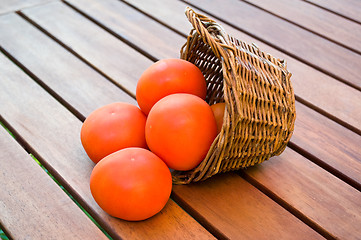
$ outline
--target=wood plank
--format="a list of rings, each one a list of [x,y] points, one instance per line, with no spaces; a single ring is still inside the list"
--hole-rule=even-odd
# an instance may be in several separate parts
[[[37,40],[33,40],[33,41],[27,43],[31,43],[31,45],[39,45],[39,43],[43,43],[43,39],[44,40],[46,39],[38,38]],[[25,24],[21,24],[20,21],[15,23],[18,25],[16,26],[23,26],[26,30]],[[305,227],[306,226],[301,227],[299,226],[303,224],[298,223],[294,225],[298,226],[300,229],[304,229]],[[272,207],[273,208],[277,208],[277,207],[274,203]],[[309,229],[306,227],[305,231],[307,232],[310,231],[306,229]],[[275,227],[281,228],[281,226],[272,226]],[[291,219],[293,219],[291,215],[288,214]],[[45,46],[47,45],[46,40],[44,44]],[[297,222],[297,220],[296,220],[292,220],[290,221]],[[18,46],[17,46],[13,48],[18,48]],[[33,32],[32,35],[35,35]],[[46,73],[41,73],[43,74],[45,74]],[[22,51],[20,50],[19,50],[20,52]],[[8,36],[11,37],[13,36]],[[30,32],[29,30],[28,32]],[[50,41],[49,39],[48,41]],[[20,55],[19,57],[21,57]],[[40,73],[42,72],[38,72]],[[219,190],[221,190],[220,188]]]
[[[84,12],[89,15],[97,22],[103,25],[119,36],[125,39],[152,56],[156,59],[169,58],[179,58],[181,47],[186,43],[185,39],[153,19],[141,14],[133,8],[119,1],[110,0],[98,1],[91,1],[82,0],[78,1],[69,1],[74,6],[78,6]],[[50,29],[52,26],[43,20],[43,15],[40,16],[31,12],[30,17]],[[54,4],[52,9],[49,10],[57,11],[61,8],[60,4]],[[188,27],[192,26],[188,22]]]
[[[97,108],[110,103],[121,101],[136,104],[135,100],[87,65],[54,41],[32,26],[23,19],[13,14],[1,16],[0,27],[3,34],[0,35],[0,46],[4,49],[34,75],[38,78],[40,83],[60,99],[70,106],[84,118]],[[18,27],[8,27],[14,25]]]
[[[296,110],[297,114],[295,131],[290,141],[305,151],[318,157],[319,163],[325,165],[329,168],[336,169],[338,176],[342,176],[345,180],[353,182],[352,185],[360,189],[361,181],[359,170],[361,167],[361,153],[359,149],[360,136],[352,132],[312,110],[307,108],[303,104],[296,103]],[[361,129],[361,112],[357,110],[361,108],[361,93],[302,63],[264,44],[256,42],[260,47],[266,51],[271,52],[276,56],[280,56],[286,58],[288,63],[288,67],[293,74],[292,81],[296,94],[306,101],[309,102],[343,120],[351,123],[359,129]],[[185,8],[185,4],[180,2],[164,1],[155,1],[127,0],[138,8],[150,15],[154,16],[178,29],[184,29],[185,19],[183,12]],[[248,42],[254,42],[254,39],[226,25],[222,25],[230,33],[238,38]],[[86,11],[87,11],[86,5],[75,5]],[[165,7],[171,11],[161,11],[161,6]],[[172,12],[172,18],[169,18],[169,12]],[[310,142],[311,136],[313,142]]]
[[[37,5],[46,3],[54,0],[2,0],[0,6],[0,14],[1,14],[18,10],[29,7]]]
[[[361,109],[361,95],[360,91],[350,87],[315,69],[275,49],[270,46],[259,41],[222,22],[220,22],[227,32],[238,39],[250,43],[255,42],[262,50],[270,53],[274,56],[285,59],[289,70],[293,74],[291,80],[296,95],[305,102],[309,103],[335,117],[348,125],[353,127],[361,132],[361,112],[356,109]],[[181,31],[185,34],[189,32],[187,20],[184,14],[184,10],[187,4],[180,2],[161,0],[153,1],[127,0],[128,3],[133,5],[141,10],[167,24]],[[73,4],[88,13],[92,15],[93,12],[88,9],[87,5],[91,5],[91,2],[87,4],[78,3],[78,1],[68,0]],[[161,11],[162,7],[165,7],[171,11]],[[108,25],[108,20],[102,23]],[[108,7],[107,11],[112,11]]]
[[[0,102],[5,104],[0,104],[0,113],[3,119],[11,126],[14,133],[21,138],[26,146],[62,184],[106,230],[114,239],[213,239],[212,235],[201,226],[175,203],[170,199],[161,213],[146,221],[138,222],[129,222],[114,218],[105,213],[96,203],[90,194],[89,180],[94,164],[87,156],[81,145],[79,134],[82,123],[71,113],[7,59],[0,54],[0,86]]]
[[[40,127],[42,126],[37,126]],[[41,116],[43,116],[42,114]],[[36,111],[36,113],[37,113],[37,112]]]
[[[75,52],[110,78],[126,89],[131,93],[135,93],[136,83],[142,72],[153,63],[150,59],[144,58],[142,54],[129,46],[82,16],[75,11],[60,2],[55,2],[21,11],[27,15],[31,12],[32,19],[39,23],[44,28],[70,49]],[[43,24],[44,19],[46,19],[46,24]]]
[[[217,0],[207,1],[203,0],[197,1],[190,0],[186,2],[208,11],[218,17],[224,19],[250,34],[256,36],[266,42],[314,67],[361,90],[361,82],[358,80],[361,73],[361,55],[340,46],[301,28],[250,5],[244,2],[236,0],[227,0],[223,1]],[[219,7],[222,4],[222,8]]]
[[[309,228],[304,225],[291,215],[285,211],[281,209],[283,208],[277,207],[277,205],[273,203],[273,207],[271,204],[272,209],[275,208],[275,209],[279,209],[279,211],[283,212],[284,215],[289,216],[286,218],[290,218],[292,223],[295,224],[295,228],[297,226],[298,228],[303,229],[307,232],[308,232],[312,235],[315,233],[311,230],[310,232]],[[275,225],[279,222],[275,220],[274,221],[275,226],[272,227],[280,230],[277,230],[283,233],[281,234],[289,234],[291,233],[283,230],[282,231],[283,226],[277,225]],[[37,42],[35,41],[31,43],[34,44]],[[219,191],[224,191],[221,189],[219,189]],[[267,198],[263,196],[263,198],[267,199]],[[268,225],[272,226],[271,224]],[[269,202],[269,201],[270,200],[266,201]],[[260,219],[259,219],[260,221],[262,220]]]
[[[344,179],[361,191],[361,152],[360,150],[361,136],[350,131],[327,118],[315,112],[303,105],[296,102],[296,108],[298,116],[296,120],[294,133],[291,139],[291,142],[301,149],[300,150],[315,157],[318,163],[331,171],[337,171],[337,175]]]
[[[206,223],[219,230],[227,239],[323,239],[323,237],[308,227],[295,217],[264,195],[243,179],[234,173],[228,173],[215,176],[205,181],[186,185],[178,185],[173,187],[175,197],[182,203],[184,202],[184,208],[189,208],[194,210],[204,218]]]
[[[286,19],[315,33],[318,33],[326,38],[336,42],[341,45],[361,54],[361,25],[337,15],[331,13],[323,9],[300,0],[294,0],[290,1],[284,0],[269,0],[265,1],[257,0],[246,0],[246,2],[270,12],[282,18]]]
[[[361,23],[361,18],[360,13],[361,9],[361,5],[360,1],[356,0],[345,0],[341,1],[335,0],[326,0],[328,1],[322,0],[306,0],[304,1],[309,2],[338,14],[355,21],[359,23]]]
[[[293,59],[286,56],[267,46],[261,45],[267,51],[273,51],[276,56],[286,57],[289,63],[289,67],[293,74],[295,92],[300,95],[302,99],[313,104],[329,113],[339,119],[361,130],[361,112],[356,110],[361,107],[361,93],[334,80],[326,75],[322,74],[307,66]],[[101,5],[97,2],[82,2],[74,1],[75,4],[100,19],[115,32],[123,32],[122,35],[131,40],[141,39],[141,35],[134,35],[134,33],[127,33],[120,24],[114,24],[125,20],[122,18],[116,19],[117,12],[123,9],[127,9],[126,5],[120,3],[116,5],[114,3],[119,1],[109,1],[105,2]],[[34,13],[30,10],[25,13],[30,17],[40,19],[42,26],[48,26],[49,29],[56,29],[52,33],[56,34],[57,30],[52,23],[49,11],[46,15],[43,10],[42,13],[44,14]],[[167,57],[172,57],[176,48],[171,44],[166,44],[166,49],[172,49],[174,50],[165,51],[155,56],[160,58]],[[155,36],[154,40],[148,32],[148,38],[153,40],[148,42],[157,42],[158,32],[154,26],[150,32]],[[150,49],[156,54],[160,46],[155,47],[154,50],[147,45],[148,41],[145,41],[146,44],[141,44],[140,47]],[[133,18],[142,19],[142,15],[131,11]],[[108,14],[102,15],[98,12],[98,8],[112,16],[111,18],[107,18]],[[183,15],[183,5],[182,12],[178,12],[184,21],[185,17]],[[241,40],[248,37],[238,34]],[[309,88],[311,85],[315,86],[316,84],[321,86]],[[175,38],[173,34],[172,40],[181,38]],[[56,9],[59,13],[62,9]],[[327,96],[339,96],[331,98]],[[348,103],[352,102],[356,105],[352,105]],[[144,18],[143,22],[148,22]],[[169,35],[173,31],[168,31]],[[167,36],[164,33],[160,35]],[[172,43],[175,41],[169,41]]]
[[[5,227],[5,231],[13,239],[104,239],[108,239],[100,230],[72,200],[67,195],[45,172],[19,144],[0,125],[0,180],[1,184],[0,205],[0,224]],[[2,78],[8,78],[11,72],[2,73]]]
[[[285,171],[287,171],[286,169]],[[331,174],[330,176],[332,176]],[[168,21],[168,23],[169,23],[169,22]]]
[[[299,211],[312,222],[317,224],[328,231],[332,237],[340,239],[358,239],[361,234],[361,207],[360,203],[361,197],[361,192],[353,188],[324,170],[288,148],[281,155],[273,158],[257,166],[250,168],[245,171],[250,181],[269,192],[276,197],[280,199]]]

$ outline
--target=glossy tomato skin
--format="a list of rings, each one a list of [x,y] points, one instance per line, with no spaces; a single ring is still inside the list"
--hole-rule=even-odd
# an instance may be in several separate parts
[[[114,152],[127,147],[138,147],[147,148],[145,137],[145,129],[146,117],[142,111],[138,107],[128,103],[120,102],[112,103],[99,108],[94,111],[87,117],[82,126],[81,131],[81,141],[84,148],[89,157],[93,162],[97,163],[104,157]]]
[[[159,212],[166,204],[170,196],[172,187],[172,179],[170,171],[164,162],[154,154],[148,150],[140,148],[126,148],[109,155],[100,161],[94,168],[91,174],[90,181],[90,186],[91,192],[95,200],[103,210],[112,216],[130,221],[137,221],[144,220],[153,216]]]
[[[161,158],[172,169],[184,171],[192,169],[198,165],[205,157],[213,141],[217,134],[217,125],[212,111],[209,105],[202,99],[196,96],[189,94],[173,94],[165,97],[156,103],[151,110],[148,116],[146,124],[146,138],[149,149]]]
[[[158,61],[145,70],[138,81],[136,91],[136,98],[139,106],[143,112],[147,115],[154,104],[162,98],[168,95],[176,93],[187,93],[196,95],[203,99],[206,97],[207,88],[205,78],[199,68],[192,63],[181,59],[163,59]]]

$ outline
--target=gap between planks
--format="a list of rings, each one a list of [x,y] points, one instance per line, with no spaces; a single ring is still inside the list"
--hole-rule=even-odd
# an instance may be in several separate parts
[[[361,129],[360,129],[356,127],[331,114],[319,107],[315,105],[310,102],[305,100],[301,97],[295,94],[295,99],[300,103],[301,103],[311,109],[328,118],[342,126],[361,136]]]
[[[164,26],[168,28],[174,32],[185,38],[187,38],[187,35],[186,35],[177,29],[166,23],[154,17],[146,12],[135,6],[123,0],[118,0],[130,7],[134,9],[139,12],[155,21]],[[64,2],[68,5],[80,12],[76,7],[67,2],[67,0],[61,0]],[[88,18],[92,18],[90,16],[85,14],[86,13],[81,13]],[[105,25],[104,28],[107,28]],[[99,26],[102,24],[100,23],[98,24],[100,24]]]
[[[145,50],[141,48],[135,44],[130,41],[129,41],[105,26],[95,19],[89,16],[88,15],[64,0],[62,0],[62,2],[84,17],[103,29],[104,30],[108,32],[110,34],[126,44],[130,47],[136,50],[149,59],[155,62],[156,61],[160,60],[154,56],[153,56]]]
[[[361,130],[349,124],[309,102],[304,100],[300,96],[296,95],[296,100],[316,111],[339,124],[352,131],[361,136]],[[95,19],[94,18],[65,0],[62,0],[64,3],[80,14],[100,27],[105,30],[112,35],[122,41],[125,40],[121,36],[111,29]],[[202,10],[211,16],[222,21],[240,31],[258,40],[263,42],[280,51],[292,57],[301,62],[303,61],[289,53],[268,42],[261,39],[247,32],[245,32],[241,29],[222,19],[220,19],[210,13],[206,12],[207,11]],[[146,13],[135,6],[125,1],[120,0],[125,4],[133,8],[143,14],[159,23],[164,26],[184,37],[187,37],[178,31],[175,31],[173,27],[171,27],[167,24],[160,20]],[[149,57],[151,55],[134,44],[128,44],[127,41],[125,43],[153,61],[160,60],[155,57]],[[305,63],[312,67],[321,72],[325,73],[326,72],[320,70],[317,66],[312,66],[312,64]],[[44,30],[44,32],[54,39],[56,39],[54,36]],[[326,74],[338,80],[340,80],[337,77],[326,73]],[[32,21],[23,14],[27,20]],[[182,0],[180,1],[190,4],[183,0]],[[43,32],[43,30],[39,25],[39,27]],[[347,81],[345,85],[348,85]],[[197,8],[196,6],[193,7]]]
[[[346,15],[331,9],[320,5],[311,1],[307,0],[301,0],[303,1],[320,8],[324,10],[339,16],[344,18],[348,20],[356,23],[361,24],[361,21],[359,21],[350,17],[349,17]]]
[[[295,144],[291,143],[289,146],[301,154],[305,156],[326,170],[332,173],[337,177],[341,179],[360,191],[359,184],[333,168],[326,164],[321,161],[317,160],[313,155],[307,152]],[[354,127],[331,115],[319,108],[303,100],[300,97],[296,96],[296,99],[303,104],[331,119],[336,122],[340,123],[340,125],[344,126],[360,135],[361,130],[354,128]],[[22,13],[19,13],[19,15],[29,22],[37,27],[47,35],[56,40],[56,41],[83,61],[87,60],[81,57],[74,51],[70,48],[64,45],[63,43],[30,19]],[[99,22],[95,20],[90,16],[84,13],[80,10],[68,3],[66,4],[68,5],[79,13],[80,13],[88,19],[102,28],[107,30],[110,34],[116,36],[119,40],[123,39],[118,37],[120,36],[110,29]],[[82,121],[86,118],[80,114],[78,115],[77,111],[70,106],[71,105],[65,103],[64,105],[74,114]],[[20,66],[23,70],[29,74],[33,78],[37,77],[33,74],[23,66]],[[56,93],[50,90],[60,102],[66,102],[56,95]],[[41,84],[45,88],[49,93],[49,89]],[[14,62],[17,59],[12,58]],[[157,20],[158,23],[162,21]],[[155,59],[152,60],[155,61]]]
[[[13,240],[13,239],[4,225],[1,224],[1,221],[0,224],[0,231],[1,235],[0,233],[0,238],[3,239],[2,237],[3,236],[5,237],[4,240]]]
[[[327,231],[318,224],[310,219],[304,214],[299,210],[291,206],[290,204],[283,200],[279,197],[273,192],[251,177],[247,175],[244,170],[240,170],[236,173],[248,182],[263,193],[289,212],[299,219],[311,228],[327,239],[335,239],[335,237],[333,236]]]
[[[18,134],[16,130],[11,127],[4,119],[0,119],[4,124],[14,135],[16,139],[19,143],[28,153],[32,153],[41,163],[55,178],[58,181],[63,185],[66,190],[70,192],[72,196],[76,199],[95,220],[98,224],[104,228],[107,233],[111,235],[116,240],[116,234],[113,235],[111,229],[107,229],[105,225],[101,224],[101,218],[100,221],[96,217],[96,215],[93,215],[91,209],[88,209],[86,203],[82,202],[80,197],[75,194],[72,194],[72,189],[56,172],[52,167],[48,165],[46,161],[44,161],[40,155]],[[196,213],[196,211],[191,211],[189,214],[193,217],[206,229],[215,236],[220,239],[226,239],[228,238],[211,225],[207,223],[201,215]],[[173,193],[172,195],[172,199],[181,205],[184,206],[184,203],[177,202],[177,199]],[[187,212],[190,208],[186,208]]]
[[[91,217],[97,225],[101,227],[112,239],[122,239],[119,235],[97,212],[92,210],[92,208],[88,206],[87,202],[83,199],[50,164],[41,157],[41,156],[9,123],[0,115],[0,121],[4,127],[8,129],[11,134],[14,138],[19,144],[27,153],[32,154],[49,173],[49,177],[53,176],[54,179],[60,183],[60,185],[64,187],[65,191],[69,193],[69,197],[74,199]],[[62,99],[61,97],[57,98],[58,95],[45,84],[42,83],[35,75],[0,46],[1,52],[12,62],[42,88],[60,103],[64,107],[70,112],[79,120],[83,122],[84,120],[81,114],[79,116],[71,110],[73,107]],[[221,233],[217,234],[217,233],[213,231],[208,233],[212,234],[215,233],[216,235],[221,236]],[[206,232],[209,230],[205,228]],[[55,93],[55,97],[52,93]],[[190,214],[186,212],[188,214],[191,216]]]
[[[206,229],[214,236],[218,239],[230,239],[220,231],[214,226],[200,213],[195,209],[188,203],[187,202],[182,200],[177,194],[172,191],[171,196],[172,199],[187,212],[195,219]]]
[[[47,173],[48,177],[52,179],[62,191],[64,191],[71,200],[75,203],[78,208],[84,212],[84,213],[109,239],[117,239],[117,234],[114,234],[115,238],[111,236],[107,230],[96,220],[90,212],[91,210],[88,208],[86,208],[87,205],[83,203],[80,203],[79,199],[81,199],[80,196],[75,197],[68,189],[69,187],[59,174],[50,166],[42,158],[21,136],[0,114],[0,123],[1,123],[0,127],[3,127],[15,140],[30,156],[32,156],[33,161],[38,160],[37,164],[43,169],[43,171]],[[0,229],[4,230],[5,235],[10,236],[6,231],[6,227],[0,225]]]
[[[251,33],[235,25],[228,21],[224,18],[220,17],[205,9],[199,7],[186,0],[179,0],[182,2],[187,4],[192,7],[192,8],[197,9],[207,14],[208,16],[219,20],[240,31],[241,32],[246,34],[270,46],[275,49],[288,55],[301,62],[306,64],[319,71],[345,84],[359,91],[361,91],[361,87],[340,77],[333,73],[328,70],[324,69],[309,61],[287,50],[283,49],[277,45],[261,37]]]
[[[39,85],[44,89],[67,109],[71,112],[79,119],[83,122],[85,120],[85,116],[82,114],[75,108],[65,100],[58,94],[47,85],[33,73],[20,62],[2,47],[0,45],[0,53],[2,53],[9,59],[18,67],[23,71]]]
[[[0,120],[1,124],[0,127],[5,127],[8,131],[9,134],[13,136],[18,143],[28,154],[32,154],[39,162],[48,172],[48,176],[54,178],[53,181],[58,182],[65,189],[61,189],[67,193],[68,193],[68,197],[72,199],[75,203],[79,203],[80,207],[78,206],[80,209],[83,208],[85,214],[91,216],[98,228],[105,233],[108,238],[118,240],[122,239],[118,233],[94,210],[90,207],[86,201],[78,194],[76,190],[72,188],[62,176],[46,161],[41,156],[5,119],[4,119],[0,113]],[[211,234],[215,236],[222,236],[222,233],[218,233],[213,228],[211,231],[200,223],[197,218],[194,218],[203,228]],[[33,74],[29,75],[30,71],[26,71],[16,64],[16,66],[23,70],[31,79],[34,75]],[[62,105],[70,112],[82,122],[84,121],[80,119],[72,112],[66,106]],[[48,87],[44,88],[43,84],[39,84],[41,88],[48,92]],[[192,217],[195,217],[187,212],[186,213]],[[53,95],[50,96],[54,98],[58,101]],[[12,61],[13,58],[8,58]],[[33,79],[36,83],[38,82],[34,79]]]
[[[130,96],[135,99],[135,95],[125,87],[121,85],[118,83],[105,73],[91,63],[76,52],[73,49],[62,42],[53,35],[43,28],[20,11],[16,12],[16,13],[38,29],[46,35],[52,39],[64,48],[82,61],[98,73],[118,87]],[[85,120],[85,116],[79,116],[81,117],[83,122]],[[54,94],[56,94],[55,91]]]
[[[239,0],[249,5],[259,9],[278,18],[290,23],[296,26],[312,33],[327,40],[358,54],[361,55],[361,51],[360,51],[332,38],[320,33],[316,31],[306,27],[294,21],[282,16],[256,4],[249,0]]]
[[[361,192],[361,184],[356,181],[340,171],[323,161],[321,159],[314,155],[310,153],[306,150],[294,143],[290,141],[287,146],[293,150],[306,158],[325,170],[338,178],[356,189]]]

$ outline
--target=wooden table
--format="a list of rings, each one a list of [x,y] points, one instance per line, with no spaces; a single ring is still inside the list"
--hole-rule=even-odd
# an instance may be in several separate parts
[[[16,239],[145,239],[332,239],[361,239],[361,14],[360,1],[284,0],[222,0],[153,1],[133,0],[68,0],[64,1],[38,0],[19,1],[3,0],[0,6],[0,122],[6,128],[0,127],[0,226],[3,238]],[[241,40],[258,45],[261,49],[287,61],[296,97],[297,118],[294,133],[287,148],[280,156],[274,157],[258,166],[235,172],[218,175],[200,183],[174,186],[171,198],[163,210],[151,219],[140,222],[127,222],[109,216],[94,202],[89,189],[89,176],[94,166],[82,148],[79,135],[82,122],[93,110],[108,103],[122,101],[137,104],[134,97],[137,79],[144,70],[158,59],[177,57],[191,27],[184,14],[186,5],[215,19],[232,35]]]

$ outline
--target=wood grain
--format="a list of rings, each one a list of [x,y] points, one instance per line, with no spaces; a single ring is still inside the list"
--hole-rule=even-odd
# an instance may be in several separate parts
[[[157,59],[168,58],[179,58],[181,47],[185,44],[186,40],[170,29],[162,25],[158,22],[120,1],[106,0],[100,2],[95,0],[80,0],[78,1],[66,1],[80,10],[119,36],[129,41],[152,56]]]
[[[142,54],[137,51],[93,23],[69,7],[60,2],[56,2],[22,11],[22,12],[43,27],[46,31],[51,32],[53,36],[90,63],[110,78],[126,89],[131,93],[135,94],[136,83],[143,71],[153,63],[150,59],[144,58]]]
[[[361,25],[329,12],[323,9],[300,0],[293,0],[289,1],[283,0],[275,1],[277,0],[268,0],[264,1],[258,0],[246,0],[246,2],[261,8],[289,21],[321,35],[328,39],[332,40],[345,47],[353,50],[361,54]]]
[[[6,228],[7,234],[13,239],[104,239],[108,239],[100,230],[72,200],[67,195],[45,172],[19,144],[0,125],[0,181],[1,185],[0,202],[0,224]]]
[[[361,5],[360,1],[356,0],[345,0],[341,1],[335,0],[326,0],[328,1],[320,0],[306,0],[306,1],[314,4],[321,7],[329,10],[333,12],[353,20],[359,23],[361,23],[361,17],[360,15]]]
[[[224,19],[250,34],[256,36],[266,42],[314,67],[355,87],[360,90],[361,86],[359,79],[361,72],[361,55],[347,49],[281,19],[241,1],[235,0],[226,0],[222,1],[218,0],[207,1],[203,0],[197,1],[185,1],[208,11],[218,17]]]
[[[263,194],[243,179],[234,173],[215,176],[205,181],[188,185],[179,185],[172,187],[177,200],[185,204],[184,208],[191,209],[201,215],[209,225],[221,232],[225,236],[230,239],[324,239],[322,237],[284,209]]]
[[[15,14],[9,14],[0,18],[0,28],[3,34],[0,35],[0,46],[25,68],[37,78],[39,82],[55,95],[71,106],[84,117],[88,115],[97,108],[113,102],[128,102],[136,105],[135,100],[76,57],[54,41],[35,28],[19,16]],[[7,27],[14,23],[17,27]]]
[[[59,45],[15,14],[0,16],[1,27],[14,26],[12,30],[6,29],[6,34],[0,35],[0,45],[3,50],[23,64],[26,72],[33,73],[38,82],[37,84],[5,57],[0,54],[0,103],[0,113],[26,148],[37,156],[55,176],[115,239],[209,239],[214,237],[185,212],[190,212],[218,237],[231,238],[287,238],[304,237],[312,239],[321,237],[300,221],[298,217],[327,236],[355,240],[360,234],[361,210],[360,205],[361,193],[344,182],[290,149],[261,165],[245,171],[245,178],[293,213],[295,217],[234,173],[215,177],[204,182],[187,186],[175,186],[173,195],[186,211],[170,200],[161,213],[147,221],[132,223],[112,218],[101,210],[91,197],[88,182],[90,173],[94,165],[87,157],[81,146],[79,136],[81,121],[61,105],[69,102],[78,111],[84,114],[102,103],[116,98],[120,90],[78,59],[77,55],[101,72],[133,93],[135,76],[144,70],[146,65],[153,62],[93,23],[65,4],[59,2],[25,10],[24,14],[52,34],[65,48]],[[303,148],[305,152],[320,158],[331,166],[338,169],[355,181],[359,181],[359,136],[297,102],[298,115],[293,143]],[[122,38],[135,43],[136,50],[144,49],[156,55],[160,47],[153,38],[159,31],[177,40],[176,34],[122,3],[108,0],[104,4],[91,2],[88,9],[84,2],[77,6]],[[291,63],[299,81],[297,89],[304,89],[300,96],[355,125],[360,124],[357,109],[358,91],[349,87],[292,58]],[[163,20],[168,25],[183,28],[182,21],[187,22],[184,16],[184,3],[175,1],[158,8],[155,2],[144,2],[151,9],[150,14],[157,12],[160,16],[174,16]],[[152,22],[144,28],[150,27],[151,31],[146,31],[147,40],[142,42],[139,28],[132,33],[130,28],[116,26],[123,21],[131,24],[133,17],[135,21]],[[86,85],[87,80],[81,80],[76,91],[71,91],[71,81],[66,81],[62,78],[75,78],[84,75],[84,79],[94,77],[96,81]],[[89,88],[99,97],[98,101],[87,95],[75,96]],[[174,53],[169,42],[161,56]],[[121,13],[124,18],[117,17],[116,12],[121,10],[122,5],[127,11]],[[35,45],[35,51],[28,51],[25,47]],[[323,88],[327,89],[316,97],[312,96]],[[58,98],[51,97],[39,84]],[[130,60],[141,65],[130,67]],[[101,94],[113,90],[110,97]],[[108,89],[98,90],[104,83]],[[26,40],[14,40],[20,36]],[[183,7],[178,13],[174,10]],[[66,51],[72,51],[75,55],[70,54]],[[354,108],[349,107],[351,101]],[[236,29],[236,35],[241,33]],[[54,66],[49,61],[55,61]],[[339,93],[338,98],[332,98]],[[134,56],[129,60],[128,55]],[[121,75],[125,78],[116,78]]]
[[[295,224],[295,227],[302,229],[311,234],[311,237],[315,233],[306,226],[300,222],[295,218],[279,207],[278,208],[276,204],[272,207],[274,207],[280,211],[284,214],[285,218],[290,218],[292,223]],[[169,225],[173,223],[162,223],[159,227],[158,225],[157,231],[166,231],[167,228],[173,228],[173,227]],[[273,225],[269,223],[268,222],[268,226],[278,229],[277,231],[281,231],[282,232],[284,230],[281,230],[283,227],[279,225],[278,226],[278,221],[274,220]],[[143,231],[149,231],[149,235],[150,234],[155,231],[154,230],[154,226],[152,226],[148,228],[146,227],[143,228],[147,229]],[[183,224],[181,220],[183,219],[175,218],[176,221],[180,221],[180,224]],[[167,209],[169,208],[166,208],[163,214],[167,214]],[[129,236],[134,237],[136,236],[130,235],[133,233],[129,233]],[[46,119],[46,115],[45,118],[42,114],[42,118]],[[289,234],[286,230],[285,235]],[[196,237],[196,234],[192,233],[194,238],[195,235]],[[268,200],[266,201],[272,203],[272,201]],[[222,188],[217,190],[222,191]],[[264,196],[263,197],[264,199],[268,199]],[[73,129],[75,132],[79,130],[77,130]],[[40,146],[36,148],[36,149],[40,148]],[[160,228],[164,229],[162,230],[158,229]],[[189,236],[193,236],[190,233]],[[23,132],[21,135],[24,136]],[[55,110],[56,109],[52,110],[55,111]],[[73,184],[72,185],[74,188]]]
[[[318,162],[321,161],[321,165],[325,164],[327,168],[332,168],[339,172],[343,178],[350,179],[355,187],[361,190],[361,149],[360,145],[361,141],[361,136],[354,133],[348,130],[327,118],[296,102],[296,108],[298,116],[296,120],[294,133],[290,141],[300,147],[303,151],[316,157]]]
[[[22,141],[25,145],[61,183],[107,231],[115,239],[213,239],[212,235],[202,227],[190,216],[171,200],[167,204],[161,213],[146,221],[140,222],[127,222],[112,217],[105,213],[96,203],[91,195],[89,187],[89,179],[94,163],[88,158],[81,145],[79,133],[80,135],[81,122],[58,102],[20,70],[5,57],[0,54],[0,102],[6,104],[0,104],[0,114],[11,127],[13,131]]]
[[[250,180],[263,189],[265,189],[303,214],[312,222],[316,223],[322,228],[326,229],[333,237],[341,239],[359,239],[361,232],[361,207],[360,203],[361,197],[361,192],[353,188],[334,176],[288,148],[278,157],[272,158],[260,165],[247,169],[246,173]]]

